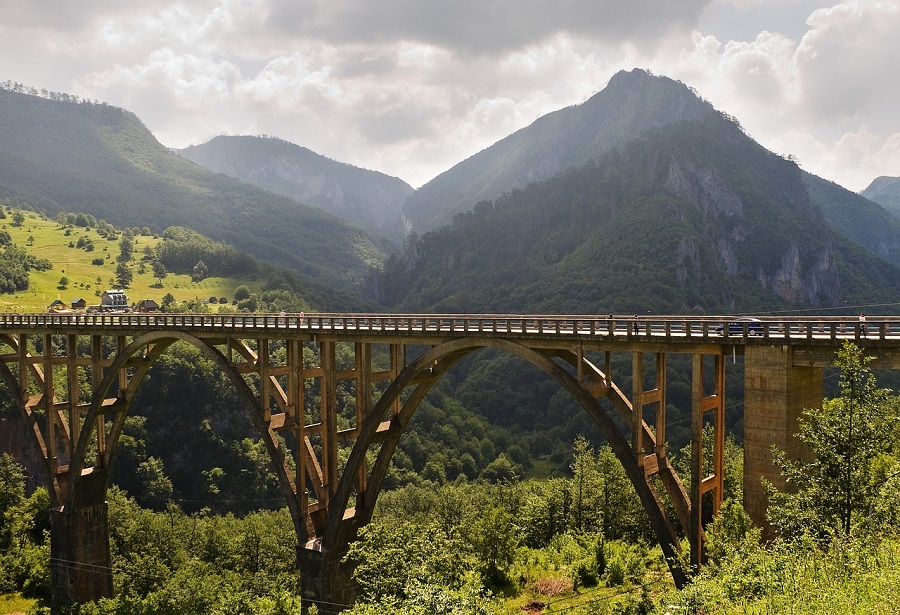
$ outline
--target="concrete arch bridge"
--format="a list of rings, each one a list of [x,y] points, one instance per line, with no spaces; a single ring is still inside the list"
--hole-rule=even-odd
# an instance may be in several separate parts
[[[347,604],[355,592],[341,560],[358,528],[368,522],[396,445],[419,404],[437,380],[460,359],[485,347],[512,354],[540,368],[568,391],[593,420],[621,462],[646,511],[678,585],[686,583],[691,572],[680,562],[701,565],[704,545],[703,503],[717,509],[723,493],[724,387],[727,359],[744,355],[745,504],[752,518],[762,524],[766,510],[760,478],[782,481],[769,455],[772,444],[799,456],[794,434],[801,409],[822,404],[824,368],[833,364],[835,351],[846,338],[864,345],[878,367],[897,368],[900,363],[900,317],[869,317],[865,327],[854,317],[765,318],[741,322],[727,317],[407,314],[211,315],[169,314],[0,314],[0,376],[17,396],[28,444],[39,452],[51,498],[53,586],[58,595],[82,602],[113,594],[105,496],[110,469],[128,409],[151,365],[175,342],[185,342],[202,350],[230,378],[266,445],[294,524],[303,593],[310,600]],[[692,469],[689,490],[670,464],[666,449],[666,359],[671,353],[691,356]],[[614,353],[631,357],[631,391],[619,389],[610,371]],[[340,406],[338,385],[356,392],[352,414]],[[674,502],[677,519],[669,519],[661,503],[661,490]],[[678,525],[687,532],[691,553],[681,555]],[[303,391],[312,380],[320,394],[311,400]],[[703,424],[714,425],[712,442],[703,440]],[[346,463],[338,464],[338,449],[350,449]],[[343,344],[353,352],[337,352]]]

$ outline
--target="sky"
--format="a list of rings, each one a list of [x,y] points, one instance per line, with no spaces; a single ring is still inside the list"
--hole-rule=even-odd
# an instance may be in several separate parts
[[[641,68],[685,82],[720,110],[736,118],[750,136],[775,153],[794,156],[805,170],[860,192],[878,175],[900,176],[900,0],[390,0],[0,0],[0,80],[104,102],[133,111],[163,145],[180,149],[222,135],[271,135],[302,146],[333,159],[395,176],[417,188],[459,162],[552,111],[584,101],[602,89],[617,71]]]

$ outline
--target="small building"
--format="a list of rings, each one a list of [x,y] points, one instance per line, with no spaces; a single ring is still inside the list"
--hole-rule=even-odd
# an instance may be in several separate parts
[[[145,299],[138,302],[137,307],[137,312],[151,312],[159,310],[160,306],[155,300],[151,299]]]
[[[66,309],[65,303],[59,299],[55,299],[48,307],[48,312],[56,312],[62,309]]]
[[[129,304],[129,300],[124,291],[119,289],[113,289],[109,290],[105,290],[101,295],[101,308],[105,310],[117,309],[123,309],[127,308]]]
[[[85,299],[80,297],[73,300],[71,304],[72,309],[78,309],[82,310],[86,308],[87,304]]]

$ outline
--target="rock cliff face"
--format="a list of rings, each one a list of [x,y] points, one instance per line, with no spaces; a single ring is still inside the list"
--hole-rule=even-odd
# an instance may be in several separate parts
[[[812,261],[804,265],[799,246],[794,243],[781,258],[781,267],[772,274],[759,270],[758,278],[763,286],[769,288],[790,305],[835,305],[840,302],[841,294],[840,278],[836,269],[830,245],[820,252],[808,255],[806,261],[812,256]]]
[[[729,185],[727,179],[718,170],[681,157],[670,162],[664,185],[666,191],[675,196],[688,207],[698,210],[701,229],[712,245],[716,258],[714,266],[731,278],[747,272],[755,263],[739,259],[738,254],[752,254],[753,248],[739,245],[751,240],[754,221],[745,219],[745,209],[741,198]],[[766,263],[774,263],[774,267],[755,267],[755,275],[760,285],[771,291],[788,304],[833,305],[840,302],[841,292],[840,276],[836,266],[831,241],[819,246],[791,242],[777,255],[778,259],[766,259]],[[703,276],[700,249],[695,240],[682,238],[677,254],[679,282],[685,283]],[[804,195],[801,199],[805,208],[815,212],[813,203]],[[726,225],[720,224],[721,220],[728,220]]]

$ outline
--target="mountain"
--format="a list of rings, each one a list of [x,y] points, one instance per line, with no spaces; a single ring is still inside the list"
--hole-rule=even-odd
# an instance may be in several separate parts
[[[423,232],[450,222],[455,214],[469,210],[478,202],[497,198],[504,193],[553,176],[573,167],[578,167],[653,128],[684,120],[697,119],[712,111],[712,106],[698,97],[684,84],[665,77],[656,77],[640,69],[618,72],[603,90],[582,104],[566,108],[544,116],[486,149],[461,162],[424,185],[411,195],[403,206],[403,214],[412,231]]]
[[[650,313],[758,312],[809,306],[821,309],[861,303],[893,302],[900,291],[900,269],[835,230],[811,195],[808,178],[795,163],[770,152],[745,135],[731,119],[711,109],[700,118],[662,123],[585,165],[503,195],[454,218],[453,224],[410,239],[403,254],[390,258],[383,274],[370,280],[369,292],[391,309],[415,311],[538,313]]]
[[[875,179],[861,194],[864,197],[881,205],[900,219],[900,177],[894,177],[882,176]]]
[[[7,88],[0,91],[0,196],[11,205],[26,204],[50,214],[73,212],[90,214],[120,227],[147,227],[157,232],[174,225],[189,227],[213,239],[223,241],[265,261],[289,267],[312,282],[345,289],[356,283],[370,266],[379,264],[385,255],[365,231],[318,208],[307,206],[201,167],[174,154],[158,142],[134,114],[116,107],[75,100],[65,95],[44,98]]]
[[[804,181],[811,197],[832,227],[840,233],[870,250],[891,263],[900,266],[900,216],[890,213],[888,202],[880,202],[864,193],[858,195],[834,183],[804,172]],[[900,207],[900,182],[897,186],[897,202]]]
[[[400,221],[400,207],[414,189],[400,179],[329,159],[310,150],[277,138],[245,136],[219,136],[203,144],[174,151],[179,155],[215,172],[221,173],[299,202],[321,208],[337,216],[359,224],[370,233],[397,241],[402,240],[402,227]]]

